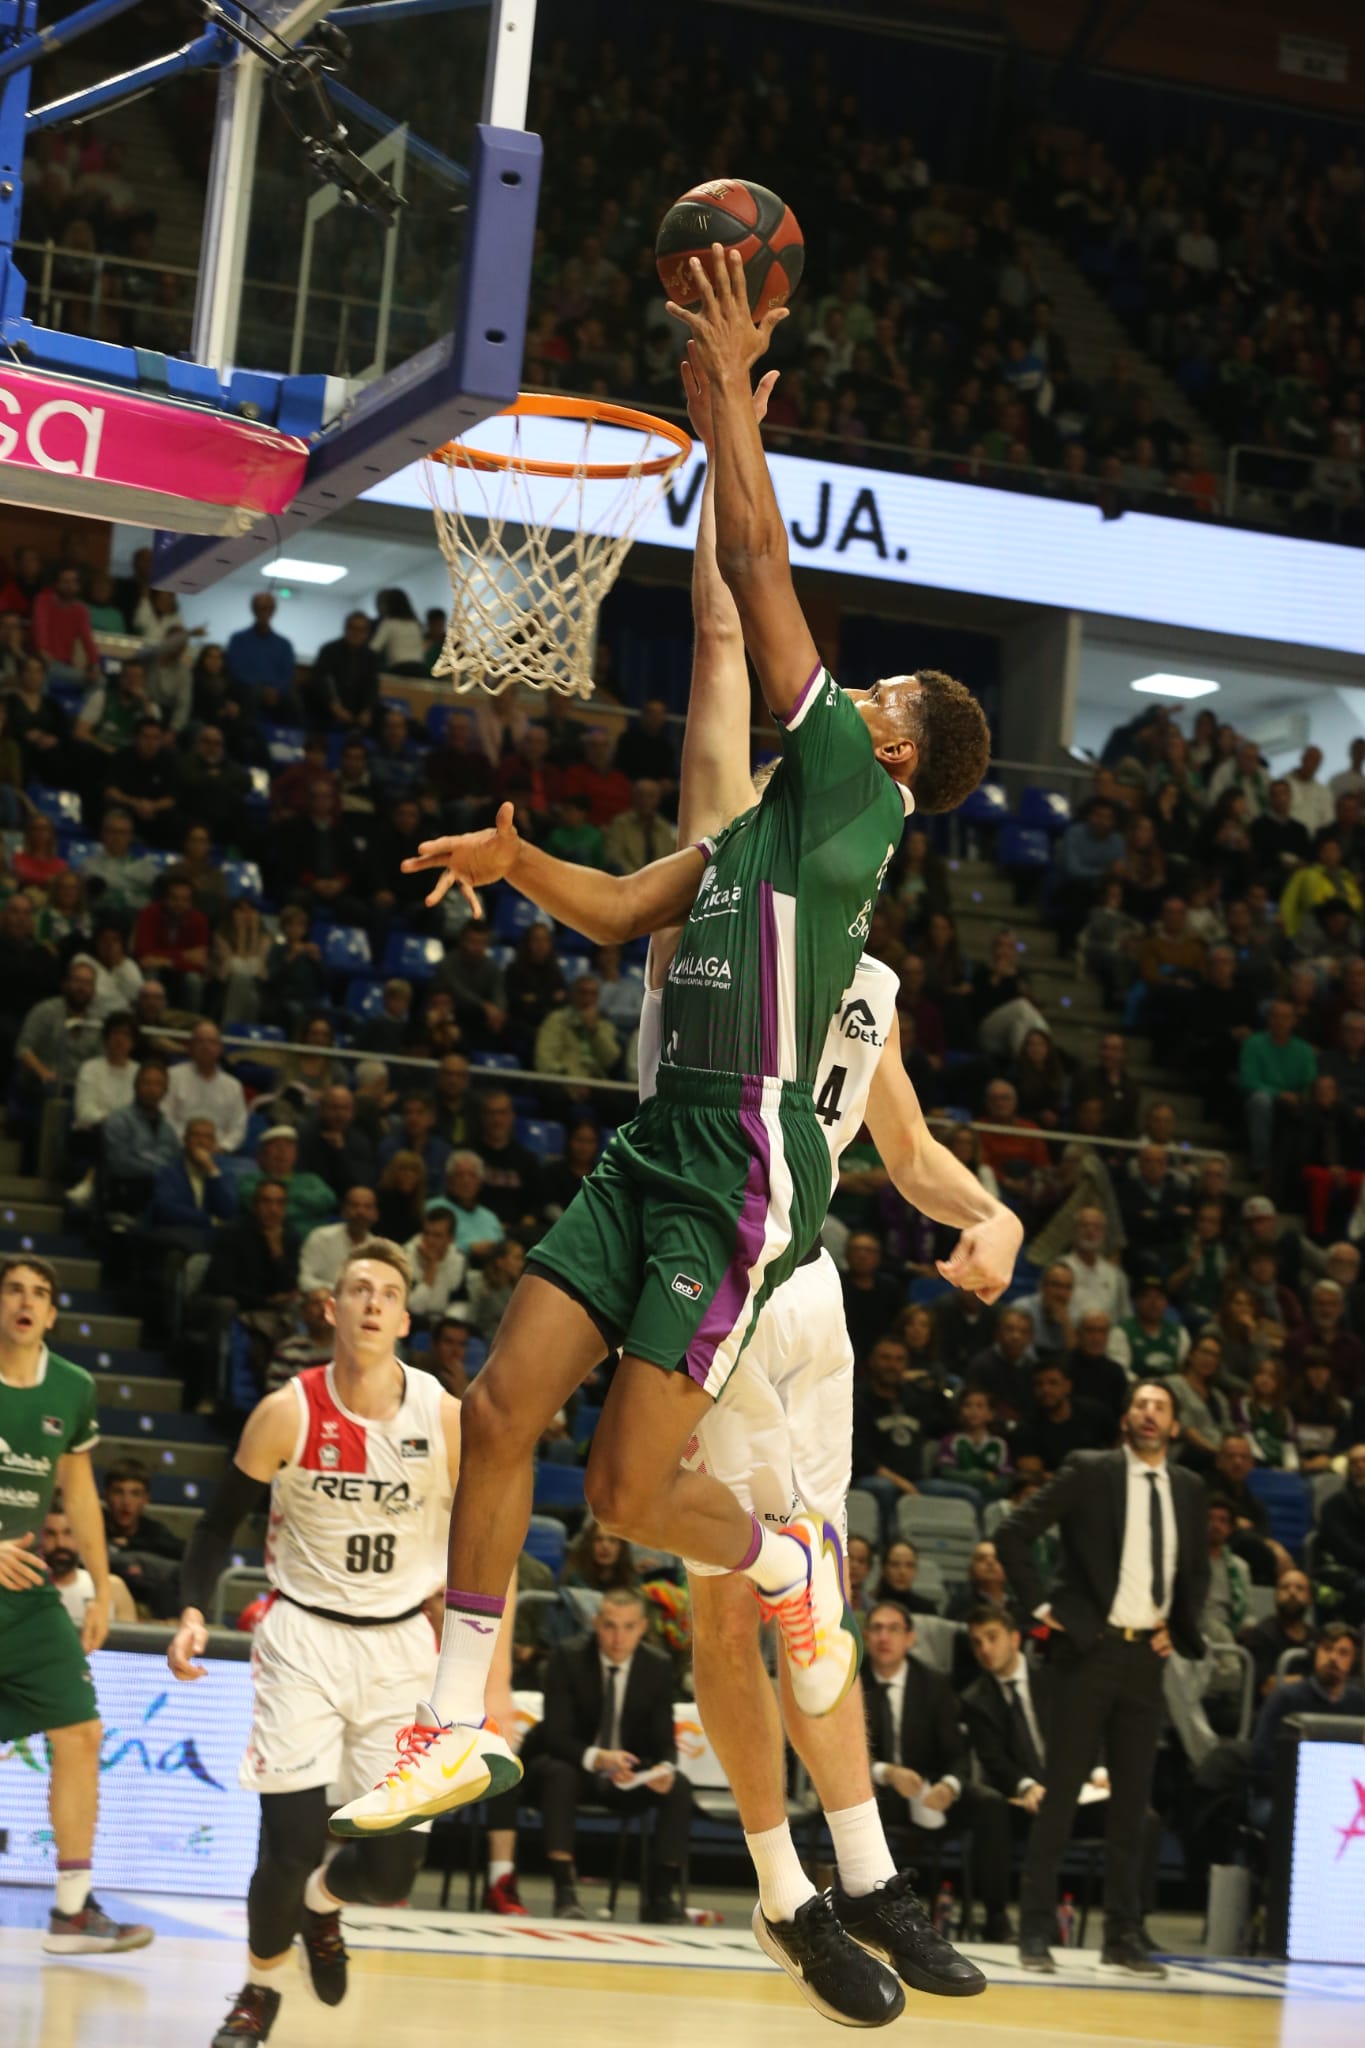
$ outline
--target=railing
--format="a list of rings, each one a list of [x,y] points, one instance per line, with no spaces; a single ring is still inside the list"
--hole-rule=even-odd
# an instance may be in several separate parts
[[[1365,463],[1330,455],[1306,455],[1242,442],[1229,448],[1226,475],[1227,516],[1240,522],[1311,533],[1313,537],[1365,543]]]

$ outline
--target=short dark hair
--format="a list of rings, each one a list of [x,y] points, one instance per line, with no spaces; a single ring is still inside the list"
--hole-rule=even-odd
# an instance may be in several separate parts
[[[1169,1380],[1159,1375],[1147,1375],[1135,1381],[1129,1393],[1128,1406],[1129,1410],[1137,1396],[1144,1387],[1150,1387],[1164,1392],[1170,1401],[1174,1413],[1175,1399]]]
[[[141,1460],[134,1457],[124,1457],[112,1461],[105,1469],[102,1476],[102,1484],[105,1494],[115,1483],[131,1483],[141,1485],[150,1495],[150,1475],[148,1467]]]
[[[113,1032],[121,1029],[127,1031],[135,1037],[138,1029],[136,1019],[131,1011],[124,1009],[110,1012],[106,1017],[101,1028],[102,1042],[106,1043]]]
[[[392,1240],[376,1236],[365,1241],[347,1254],[337,1274],[334,1292],[340,1294],[348,1270],[355,1264],[364,1261],[386,1264],[398,1273],[404,1284],[405,1296],[410,1293],[412,1284],[411,1268],[402,1247]]]
[[[1226,1495],[1219,1493],[1211,1493],[1205,1503],[1207,1512],[1218,1510],[1235,1519],[1236,1510],[1234,1504]]]
[[[909,1632],[913,1633],[915,1628],[914,1617],[903,1604],[893,1599],[878,1599],[868,1613],[867,1624],[871,1622],[877,1614],[884,1611],[891,1612],[903,1622]]]
[[[938,813],[956,808],[975,790],[985,774],[990,757],[990,730],[980,702],[964,684],[938,670],[917,670],[922,710],[917,737],[918,762],[912,786],[917,813]]]
[[[1313,1641],[1314,1650],[1324,1644],[1330,1644],[1344,1639],[1359,1647],[1360,1635],[1356,1628],[1340,1618],[1326,1622],[1317,1632]]]
[[[14,1270],[23,1269],[32,1271],[45,1281],[51,1292],[54,1306],[56,1305],[59,1283],[57,1271],[54,1265],[42,1257],[22,1252],[10,1254],[0,1258],[0,1286]]]
[[[968,1630],[975,1628],[998,1623],[1012,1633],[1022,1634],[1021,1622],[1007,1610],[999,1605],[981,1603],[971,1609],[966,1617]]]

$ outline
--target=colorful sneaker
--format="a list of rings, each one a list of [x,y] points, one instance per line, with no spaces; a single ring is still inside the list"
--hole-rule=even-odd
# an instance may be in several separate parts
[[[477,1727],[441,1723],[428,1703],[419,1701],[417,1722],[399,1732],[396,1762],[372,1791],[350,1802],[331,1816],[331,1832],[340,1837],[362,1837],[407,1831],[445,1811],[495,1795],[519,1783],[523,1768],[491,1719]]]
[[[520,1899],[515,1871],[510,1872],[486,1886],[483,1899],[483,1911],[502,1916],[527,1916],[527,1910]]]
[[[276,1990],[247,1983],[237,1995],[227,2019],[214,2035],[211,2048],[240,2048],[243,2042],[264,2042],[268,2037],[281,2002],[281,1993]]]
[[[305,1973],[315,1995],[322,2004],[331,2007],[339,2005],[346,1995],[348,1955],[341,1932],[339,1911],[317,1912],[305,1907],[300,1938]]]
[[[833,1711],[847,1695],[857,1677],[862,1655],[861,1635],[846,1599],[842,1542],[835,1526],[805,1514],[795,1517],[782,1533],[803,1545],[806,1552],[806,1582],[776,1599],[759,1593],[758,1602],[764,1618],[777,1620],[797,1705],[810,1717],[821,1717]]]
[[[986,1991],[986,1976],[935,1930],[930,1917],[912,1887],[913,1872],[902,1872],[861,1896],[849,1896],[836,1881],[831,1906],[842,1928],[861,1946],[891,1966],[906,1984],[921,1992],[939,1996],[968,1997]]]
[[[871,2027],[884,2025],[899,2017],[905,2007],[905,1995],[897,1979],[840,1928],[826,1894],[819,1894],[802,1904],[791,1921],[770,1922],[757,1904],[754,1908],[751,1927],[759,1947],[788,1974],[809,2004],[822,2016],[845,2025]]]
[[[48,1932],[44,1935],[42,1945],[45,1952],[59,1954],[110,1953],[129,1951],[150,1945],[154,1938],[153,1929],[144,1925],[116,1923],[101,1908],[93,1895],[89,1895],[79,1912],[68,1915],[53,1907],[50,1912]]]

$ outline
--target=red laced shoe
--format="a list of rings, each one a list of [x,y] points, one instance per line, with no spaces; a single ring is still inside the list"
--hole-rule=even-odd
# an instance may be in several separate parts
[[[483,1910],[496,1915],[527,1917],[527,1910],[519,1896],[516,1873],[510,1871],[486,1886],[483,1899]]]

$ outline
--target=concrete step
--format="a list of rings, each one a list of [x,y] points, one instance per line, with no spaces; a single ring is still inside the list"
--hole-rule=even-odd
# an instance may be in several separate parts
[[[61,1188],[42,1177],[28,1176],[6,1170],[0,1173],[0,1201],[18,1202],[61,1203]]]
[[[135,1317],[104,1313],[83,1314],[78,1312],[60,1317],[55,1333],[55,1346],[60,1352],[64,1336],[74,1344],[105,1347],[111,1350],[138,1348],[141,1342],[141,1322]]]
[[[98,1449],[97,1462],[102,1468],[124,1457],[138,1458],[159,1472],[185,1478],[214,1480],[225,1470],[229,1454],[226,1446],[152,1442],[140,1435],[131,1434],[126,1437],[103,1436]]]
[[[7,1137],[0,1137],[0,1173],[19,1175],[22,1161],[22,1147],[19,1140]]]
[[[97,1399],[101,1409],[122,1409],[151,1413],[179,1413],[182,1400],[182,1382],[169,1377],[121,1376],[110,1374],[99,1374]]]
[[[59,1281],[64,1291],[69,1292],[91,1293],[100,1290],[102,1283],[102,1270],[100,1261],[96,1258],[59,1255],[53,1261],[57,1268]]]
[[[8,1233],[18,1233],[30,1236],[55,1235],[60,1233],[63,1220],[63,1209],[61,1204],[35,1200],[19,1200],[9,1201],[0,1196],[0,1237]],[[34,1249],[33,1245],[24,1245],[23,1249]],[[22,1248],[17,1246],[7,1246],[8,1250]]]
[[[202,1506],[174,1505],[157,1503],[151,1511],[156,1520],[164,1524],[175,1535],[187,1541],[203,1512]],[[239,1527],[234,1542],[235,1551],[264,1548],[266,1533],[265,1517],[253,1517]]]

